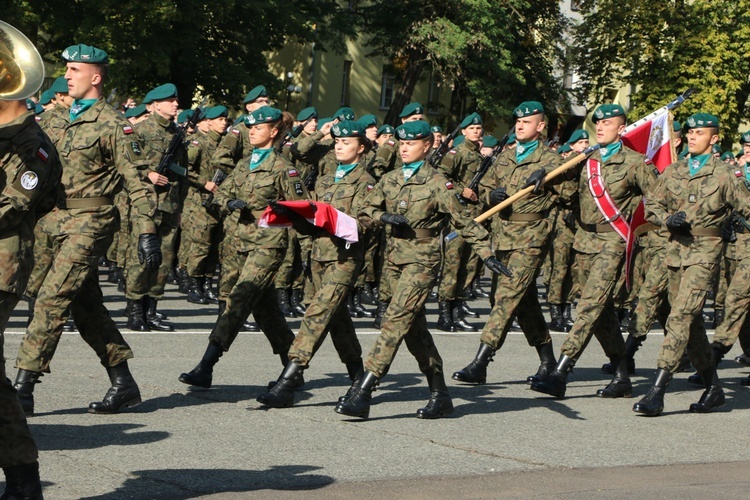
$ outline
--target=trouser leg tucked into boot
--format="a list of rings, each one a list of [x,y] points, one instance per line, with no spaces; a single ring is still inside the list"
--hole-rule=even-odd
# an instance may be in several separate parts
[[[494,350],[489,345],[482,343],[479,348],[473,361],[463,369],[456,372],[452,375],[453,380],[467,383],[482,384],[486,383],[486,372],[489,362],[493,361]]]
[[[213,343],[209,343],[203,357],[197,366],[189,372],[181,374],[178,379],[181,382],[195,387],[210,388],[212,384],[212,376],[213,368],[223,354],[223,349],[219,346]]]
[[[190,285],[187,298],[188,302],[198,304],[206,304],[209,302],[204,295],[203,290],[203,286],[205,282],[205,277],[189,277],[189,281]]]
[[[382,319],[389,305],[389,301],[379,301],[378,305],[378,309],[376,315],[373,325],[373,328],[380,329],[381,325]]]
[[[343,415],[367,419],[369,415],[372,393],[379,379],[371,372],[366,371],[360,381],[353,384],[355,386],[350,397],[336,406],[335,412]]]
[[[11,500],[43,500],[43,496],[39,473],[39,466],[37,461],[31,464],[24,464],[6,467],[3,468],[6,480],[6,488],[4,493],[1,498]]]
[[[451,317],[453,325],[457,331],[472,332],[476,332],[477,328],[473,325],[469,323],[465,320],[465,316],[464,312],[462,308],[462,300],[456,300],[451,302]]]
[[[101,402],[92,402],[89,406],[88,413],[107,414],[111,414],[118,413],[121,409],[136,406],[142,402],[141,396],[138,387],[129,370],[127,360],[113,367],[107,367],[107,371],[112,385],[105,395]]]
[[[550,304],[550,318],[549,329],[556,332],[566,332],[570,331],[570,327],[566,323],[563,317],[563,310],[561,305],[557,304]]]
[[[145,315],[146,321],[150,329],[156,331],[174,331],[174,327],[169,323],[160,318],[157,309],[158,301],[154,298],[146,296],[144,299],[146,306],[146,313]]]
[[[36,384],[39,383],[39,379],[43,374],[40,372],[34,372],[22,369],[19,369],[15,380],[14,387],[16,390],[23,409],[26,416],[29,417],[34,415],[34,401],[33,392]]]
[[[361,357],[359,360],[352,362],[346,364],[348,374],[350,379],[352,383],[346,394],[338,398],[338,403],[341,403],[350,397],[364,374],[364,369]]]
[[[574,360],[570,357],[563,354],[560,358],[556,367],[547,377],[540,381],[531,384],[531,389],[538,392],[550,395],[561,399],[565,397],[568,373],[573,370]]]
[[[705,390],[701,396],[698,402],[690,405],[689,411],[695,413],[708,413],[714,408],[722,407],[726,401],[724,392],[720,385],[717,373],[717,367],[722,358],[730,349],[718,343],[712,344],[713,358],[713,362],[711,366],[701,372],[701,377],[704,383]]]
[[[656,379],[654,385],[646,395],[637,403],[633,406],[633,411],[648,416],[656,416],[661,414],[664,408],[664,395],[671,379],[672,375],[669,371],[662,369],[658,369]]]
[[[355,288],[352,292],[352,298],[355,311],[358,313],[358,317],[369,318],[374,318],[375,314],[368,310],[363,307],[361,298],[362,290],[361,288]]]
[[[607,398],[632,397],[632,384],[628,374],[627,363],[627,359],[624,355],[623,357],[613,360],[612,365],[616,366],[614,377],[610,383],[603,389],[599,389],[596,394],[598,397]]]
[[[294,403],[294,396],[295,384],[298,384],[298,378],[302,378],[303,367],[291,360],[287,365],[274,386],[267,392],[258,396],[256,400],[264,405],[276,408],[292,407]]]
[[[555,368],[557,363],[556,361],[552,342],[551,341],[535,347],[538,353],[541,362],[536,374],[527,377],[527,383],[532,383],[540,381],[547,377]]]
[[[457,327],[453,324],[452,307],[452,303],[449,301],[442,301],[438,303],[439,309],[439,313],[438,320],[436,325],[438,330],[449,332],[455,332]]]
[[[276,290],[277,296],[277,300],[281,313],[287,318],[293,318],[297,316],[291,308],[289,301],[289,296],[290,290],[286,289],[278,288]]]
[[[441,371],[440,373],[426,374],[427,379],[430,390],[430,398],[426,406],[417,410],[416,414],[417,418],[430,419],[436,419],[451,414],[454,408],[444,379],[444,375]]]
[[[303,317],[306,311],[306,309],[303,303],[303,293],[302,289],[297,288],[291,290],[290,297],[290,307],[295,314],[299,317]]]
[[[294,378],[291,383],[291,387],[294,389],[301,389],[305,383],[304,378],[302,372],[300,372],[298,377]],[[279,354],[282,365],[285,369],[288,365],[289,361],[287,352]],[[277,384],[279,379],[270,381],[267,386],[267,390],[269,391]]]
[[[143,305],[143,298],[132,300],[128,298],[127,305],[128,317],[126,325],[128,329],[135,331],[151,331],[146,321],[144,308]]]

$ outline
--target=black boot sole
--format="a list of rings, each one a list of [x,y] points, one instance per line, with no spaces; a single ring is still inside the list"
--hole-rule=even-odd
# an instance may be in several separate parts
[[[96,410],[90,407],[88,409],[88,413],[95,414],[116,414],[121,412],[121,410],[134,407],[142,403],[142,398],[139,396],[118,406],[117,408],[109,410]]]
[[[187,385],[194,387],[198,387],[208,389],[210,389],[212,385],[212,381],[206,383],[202,383],[193,378],[187,373],[183,373],[178,377],[178,381]]]

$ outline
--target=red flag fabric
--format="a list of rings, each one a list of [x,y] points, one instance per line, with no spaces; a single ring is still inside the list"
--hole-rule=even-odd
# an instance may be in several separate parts
[[[356,219],[326,203],[305,200],[303,201],[279,201],[278,203],[292,210],[316,226],[321,228],[333,235],[341,238],[350,243],[358,243],[358,235]],[[258,227],[292,227],[291,223],[287,217],[274,213],[268,206],[258,222]]]

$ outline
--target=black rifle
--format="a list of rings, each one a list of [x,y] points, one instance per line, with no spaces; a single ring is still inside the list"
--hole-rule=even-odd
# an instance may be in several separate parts
[[[493,149],[490,155],[484,157],[480,166],[467,187],[476,194],[478,194],[479,183],[492,165],[507,143],[509,138],[507,133],[503,138]],[[463,206],[467,205],[466,199],[459,193],[456,193],[457,199]]]
[[[280,142],[278,146],[278,152],[282,151],[285,143],[291,139],[297,138],[301,133],[310,120],[310,118],[299,124],[288,131]]]
[[[226,178],[226,174],[218,168],[213,177],[211,182],[212,182],[217,186],[221,185],[221,184]],[[206,200],[202,202],[202,207],[208,207],[213,202],[214,196],[213,191]]]
[[[191,127],[195,127],[201,116],[202,112],[201,108],[197,107],[183,124],[182,126],[178,127],[178,132],[174,134],[170,142],[166,151],[162,157],[156,170],[157,173],[161,175],[165,175],[173,161],[178,148],[183,144],[187,129]]]
[[[443,158],[449,151],[451,142],[456,138],[461,130],[460,124],[448,136],[444,137],[439,146],[431,152],[428,158],[428,161],[431,166],[436,167],[439,165]]]

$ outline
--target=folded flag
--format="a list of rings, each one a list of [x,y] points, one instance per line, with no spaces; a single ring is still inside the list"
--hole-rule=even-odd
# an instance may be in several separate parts
[[[294,211],[309,222],[333,235],[343,239],[349,243],[358,243],[358,235],[356,219],[326,203],[305,200],[303,201],[281,201],[277,203]],[[258,227],[292,227],[291,221],[285,216],[274,213],[271,208],[267,207],[258,222]]]

